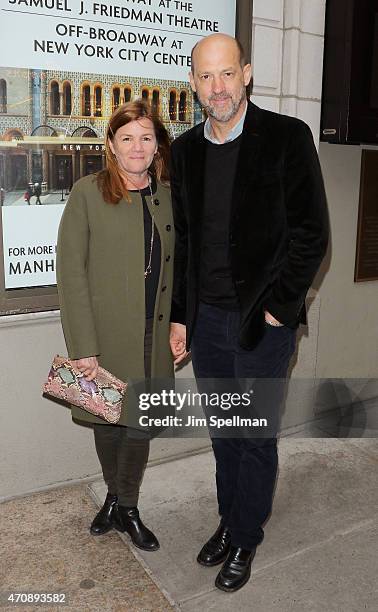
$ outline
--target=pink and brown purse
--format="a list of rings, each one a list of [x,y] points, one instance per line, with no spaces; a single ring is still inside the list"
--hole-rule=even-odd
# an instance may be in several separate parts
[[[43,387],[43,393],[75,405],[100,418],[110,423],[116,424],[120,418],[123,398],[127,388],[127,384],[117,378],[100,366],[96,378],[91,381],[87,381],[83,374],[73,364],[69,359],[56,355],[54,359],[46,382]]]

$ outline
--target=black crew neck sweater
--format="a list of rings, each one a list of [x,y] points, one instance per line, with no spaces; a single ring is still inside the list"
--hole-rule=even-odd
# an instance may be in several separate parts
[[[230,224],[232,208],[232,195],[241,140],[240,136],[233,141],[222,144],[214,144],[207,140],[206,151],[203,211],[202,226],[201,257],[200,287],[199,296],[201,301],[230,310],[239,310],[239,302],[232,277],[230,264],[229,243]]]

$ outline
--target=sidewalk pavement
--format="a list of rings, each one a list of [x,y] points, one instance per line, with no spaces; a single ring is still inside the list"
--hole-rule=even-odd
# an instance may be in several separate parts
[[[184,612],[228,612],[233,609],[243,612],[376,612],[378,608],[377,576],[378,572],[378,489],[377,484],[378,444],[376,439],[319,439],[288,437],[279,442],[280,474],[276,490],[273,514],[265,529],[265,538],[253,562],[251,579],[244,588],[231,595],[215,589],[214,580],[219,568],[204,568],[196,563],[197,552],[216,527],[217,519],[213,456],[210,451],[150,466],[146,471],[139,508],[144,522],[156,532],[161,544],[160,551],[145,553],[132,547],[128,537],[112,532],[97,538],[89,535],[88,527],[96,511],[90,494],[102,504],[105,493],[103,482],[59,489],[4,503],[2,507],[0,590],[65,591],[69,599],[69,606],[59,608],[22,606],[22,610],[113,611],[128,612],[180,610]]]
[[[374,439],[289,438],[279,441],[280,470],[272,516],[265,529],[265,538],[255,557],[250,581],[238,592],[230,594],[218,590],[213,584],[220,567],[204,568],[196,563],[196,554],[218,525],[214,475],[215,466],[212,453],[201,454],[147,468],[140,501],[141,516],[160,538],[161,549],[153,554],[137,552],[154,579],[164,588],[182,612],[250,612],[378,612],[378,488],[377,483],[378,441]],[[102,504],[105,493],[104,484],[97,482],[90,486]]]
[[[36,196],[32,195],[30,202],[28,205],[24,198],[25,190],[21,191],[6,192],[4,201],[3,206],[36,206]],[[64,190],[62,191],[52,191],[45,194],[41,194],[40,198],[42,205],[46,205],[65,204],[67,201],[69,193]]]
[[[40,611],[85,612],[167,612],[173,609],[169,602],[157,587],[115,531],[100,537],[91,537],[88,528],[97,510],[86,484],[56,489],[17,499],[1,504],[0,563],[0,610]],[[22,593],[65,593],[68,604],[63,606],[41,605],[5,605],[7,591]]]

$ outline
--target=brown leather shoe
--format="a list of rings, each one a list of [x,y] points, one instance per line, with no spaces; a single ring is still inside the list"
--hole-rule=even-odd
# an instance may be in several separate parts
[[[108,493],[105,500],[104,505],[95,517],[90,527],[90,533],[93,535],[101,535],[106,533],[113,528],[113,516],[114,508],[116,504],[117,500],[117,496],[111,495]]]
[[[197,562],[202,565],[210,567],[221,563],[227,558],[231,543],[231,534],[227,527],[221,522],[216,531],[204,545],[197,557]]]

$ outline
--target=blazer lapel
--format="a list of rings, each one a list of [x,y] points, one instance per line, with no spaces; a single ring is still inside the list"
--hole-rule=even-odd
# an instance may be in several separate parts
[[[189,158],[190,162],[189,167],[189,179],[190,183],[188,187],[189,191],[189,202],[191,203],[190,212],[191,218],[194,223],[201,222],[203,206],[204,192],[204,178],[206,155],[206,142],[203,133],[203,124],[199,124],[195,132],[192,139],[189,144]]]
[[[261,137],[259,129],[260,117],[260,109],[249,101],[248,107],[242,135],[237,166],[234,183],[232,203],[232,214],[234,215],[238,208],[242,205],[248,183],[259,174],[259,155],[261,148]]]
[[[203,133],[203,124],[199,124],[195,132],[192,139],[189,144],[189,159],[188,190],[189,196],[188,201],[190,205],[189,209],[190,223],[192,229],[191,234],[192,251],[196,268],[199,266],[200,256],[200,247],[202,239],[202,223],[204,196],[204,180],[206,156],[206,142]]]

